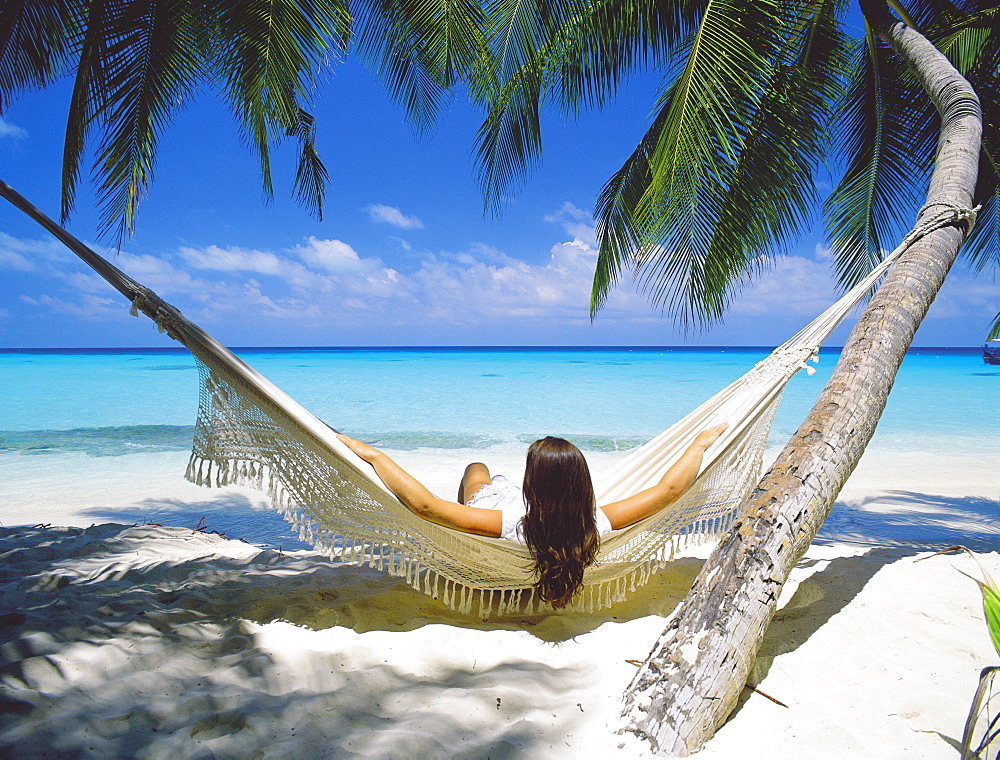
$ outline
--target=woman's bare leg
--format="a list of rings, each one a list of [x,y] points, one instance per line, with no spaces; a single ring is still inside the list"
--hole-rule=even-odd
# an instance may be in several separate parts
[[[458,495],[458,502],[462,504],[467,504],[478,491],[481,488],[491,482],[491,477],[488,469],[485,464],[479,462],[475,462],[468,465],[464,473],[459,486]]]

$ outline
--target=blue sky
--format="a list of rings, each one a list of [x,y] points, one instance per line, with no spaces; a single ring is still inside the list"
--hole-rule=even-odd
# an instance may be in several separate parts
[[[134,278],[148,285],[223,342],[231,346],[372,345],[777,345],[836,298],[819,226],[734,301],[722,325],[688,336],[648,301],[626,276],[593,324],[586,310],[596,249],[591,211],[600,187],[629,154],[646,127],[655,82],[642,78],[627,88],[613,107],[568,123],[553,116],[545,122],[543,162],[507,202],[500,216],[484,215],[471,154],[479,116],[458,98],[433,132],[419,137],[368,72],[352,62],[338,64],[320,89],[315,105],[319,148],[331,175],[324,222],[317,222],[289,198],[295,157],[289,148],[274,154],[275,198],[264,204],[256,164],[224,107],[208,95],[185,109],[163,136],[153,184],[140,208],[136,233],[112,260]],[[0,347],[170,346],[147,320],[131,318],[121,297],[27,218],[5,203],[0,206]],[[61,150],[69,85],[65,82],[22,98],[0,119],[0,177],[53,217],[57,215]],[[975,277],[960,263],[952,273],[913,344],[919,346],[971,346],[980,343],[1000,302],[1000,286],[988,275]],[[85,181],[69,230],[91,245],[98,239],[93,192]],[[843,343],[844,327],[830,341]]]

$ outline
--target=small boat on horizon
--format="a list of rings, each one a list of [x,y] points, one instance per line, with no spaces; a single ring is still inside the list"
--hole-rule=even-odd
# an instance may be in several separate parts
[[[996,339],[989,341],[983,346],[983,359],[985,364],[992,365],[1000,365],[1000,339]]]

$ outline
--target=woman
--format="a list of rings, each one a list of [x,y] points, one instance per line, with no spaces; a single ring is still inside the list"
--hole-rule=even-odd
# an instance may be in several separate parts
[[[400,501],[418,516],[446,527],[480,535],[515,539],[527,545],[535,561],[536,589],[541,599],[560,609],[568,604],[582,583],[585,568],[594,561],[601,535],[636,523],[677,500],[693,483],[699,472],[705,451],[729,427],[727,422],[702,431],[656,485],[627,498],[598,507],[588,466],[580,449],[564,439],[552,437],[541,438],[529,447],[522,490],[502,476],[491,477],[488,468],[479,462],[468,465],[460,483],[457,503],[437,497],[384,453],[342,434],[337,437],[361,458],[371,464],[384,484]]]

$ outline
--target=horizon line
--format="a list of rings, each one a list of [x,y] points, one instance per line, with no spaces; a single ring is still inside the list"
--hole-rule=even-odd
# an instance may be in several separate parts
[[[309,351],[344,352],[358,351],[362,352],[471,351],[656,351],[773,351],[777,346],[759,345],[696,345],[672,344],[599,345],[545,344],[517,344],[507,345],[485,344],[456,344],[452,345],[313,345],[291,346],[228,346],[229,350],[236,352],[286,352]],[[136,346],[0,347],[0,353],[8,354],[19,353],[40,354],[52,352],[97,352],[118,353],[138,352],[147,353],[171,352],[190,353],[186,346]],[[972,346],[909,346],[907,353],[915,351],[981,351],[982,345]],[[844,346],[820,347],[820,352],[841,352]]]

